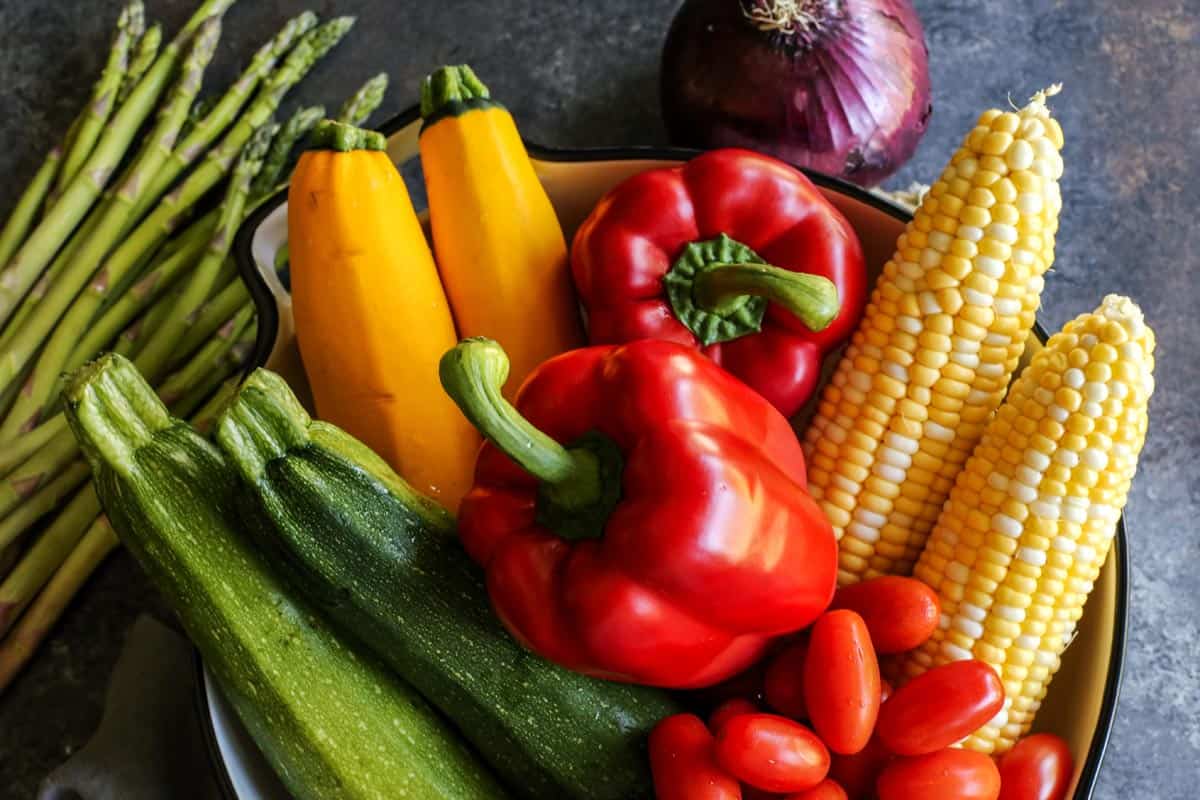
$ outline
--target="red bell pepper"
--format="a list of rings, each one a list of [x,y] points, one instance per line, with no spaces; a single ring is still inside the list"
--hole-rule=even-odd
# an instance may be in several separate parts
[[[572,268],[576,286],[589,316],[589,334],[592,344],[622,343],[642,338],[666,339],[698,349],[769,399],[786,416],[792,416],[815,391],[823,355],[849,337],[862,315],[868,289],[862,248],[849,223],[802,173],[778,160],[748,151],[725,149],[706,153],[681,166],[651,170],[626,180],[603,198],[576,234],[572,250]]]
[[[486,569],[489,593],[498,615],[517,639],[539,654],[569,668],[597,677],[668,687],[707,687],[756,662],[772,637],[804,628],[830,603],[836,580],[836,543],[830,525],[806,490],[804,458],[790,425],[765,399],[694,351],[673,343],[650,340],[570,351],[544,363],[526,381],[512,407],[501,394],[509,365],[502,349],[491,340],[466,340],[442,358],[441,378],[448,392],[487,439],[476,465],[475,485],[460,507],[459,532],[468,553]]]

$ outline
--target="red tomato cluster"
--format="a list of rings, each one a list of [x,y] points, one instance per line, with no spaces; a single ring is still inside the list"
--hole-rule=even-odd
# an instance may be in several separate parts
[[[759,669],[722,687],[724,699],[704,722],[694,715],[677,715],[661,722],[650,737],[650,756],[658,800],[1064,800],[1073,770],[1071,754],[1064,741],[1046,733],[1028,737],[997,762],[985,755],[952,747],[993,718],[1004,707],[1004,689],[994,670],[982,661],[960,661],[932,669],[897,690],[881,679],[878,656],[908,651],[922,644],[935,630],[941,613],[935,592],[912,578],[882,577],[839,590],[829,610],[810,627],[806,637],[790,644]]]

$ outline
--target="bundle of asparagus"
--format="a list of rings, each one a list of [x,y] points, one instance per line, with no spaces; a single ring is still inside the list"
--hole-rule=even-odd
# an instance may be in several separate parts
[[[322,24],[308,11],[291,20],[258,50],[240,76],[218,99],[196,100],[220,35],[223,14],[235,0],[206,0],[175,37],[163,47],[160,27],[146,28],[141,0],[132,0],[120,14],[107,61],[85,109],[39,168],[0,233],[0,692],[33,654],[84,582],[117,544],[59,408],[62,376],[110,348],[130,356],[176,414],[207,425],[244,370],[256,333],[253,304],[228,255],[238,228],[249,212],[286,183],[293,150],[325,113],[322,107],[301,108],[281,127],[272,120],[286,94],[349,32],[353,18],[337,18]],[[387,80],[383,75],[371,79],[343,105],[340,117],[360,124],[380,105]],[[221,186],[219,206],[207,200]]]

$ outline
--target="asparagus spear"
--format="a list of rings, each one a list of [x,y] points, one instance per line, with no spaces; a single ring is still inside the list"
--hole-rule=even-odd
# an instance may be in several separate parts
[[[18,370],[32,357],[34,348],[65,309],[70,308],[63,322],[47,342],[29,381],[0,428],[0,439],[9,438],[32,421],[36,423],[83,326],[87,325],[103,301],[110,283],[119,282],[123,276],[106,269],[96,270],[103,258],[120,238],[134,204],[171,153],[175,140],[201,84],[203,74],[214,53],[221,31],[220,17],[209,17],[199,28],[183,66],[181,74],[144,147],[128,171],[128,175],[109,203],[103,207],[100,218],[87,242],[79,248],[77,255],[55,280],[48,294],[41,302],[36,313],[9,342],[9,362]],[[101,290],[76,296],[89,280]],[[8,376],[0,371],[0,387]]]
[[[73,260],[82,244],[87,241],[99,220],[99,215],[94,213],[89,215],[59,252],[18,306],[17,310],[11,315],[0,338],[0,353],[6,351],[14,335],[23,328],[26,320],[45,297],[54,281]]]
[[[186,169],[201,157],[217,137],[229,126],[255,89],[271,72],[280,58],[284,56],[301,37],[306,37],[317,24],[316,14],[306,11],[286,23],[273,39],[262,45],[241,75],[219,101],[176,147],[164,167],[154,178],[143,202],[134,208],[134,218],[141,216],[155,200],[163,195]]]
[[[86,527],[101,513],[101,506],[92,483],[88,481],[87,485],[76,494],[63,511],[37,539],[6,578],[0,585],[0,639],[6,634],[29,602],[70,554],[86,531]],[[83,469],[81,483],[90,475],[90,469],[81,461],[76,464]]]
[[[145,31],[139,39],[131,57],[129,65],[117,96],[117,104],[124,103],[133,90],[157,57],[162,42],[163,30],[161,25],[155,24]]]
[[[178,343],[176,353],[185,356],[191,353],[202,344],[213,326],[232,318],[240,308],[252,300],[242,280],[239,278],[230,282],[219,292],[207,301],[199,310],[191,324]]]
[[[0,265],[6,264],[25,239],[31,228],[38,213],[51,190],[62,159],[62,148],[57,146],[51,150],[19,199],[0,233]]]
[[[219,221],[208,248],[197,267],[192,271],[172,314],[168,316],[134,361],[135,365],[149,381],[156,382],[167,365],[172,351],[176,348],[187,329],[189,316],[198,311],[209,296],[218,273],[229,252],[247,204],[250,185],[261,168],[272,138],[279,127],[270,123],[259,129],[242,151],[222,203]]]
[[[297,143],[304,138],[319,121],[325,117],[325,109],[321,105],[298,109],[283,126],[273,141],[262,168],[251,187],[250,194],[252,203],[257,203],[275,192],[289,162],[292,151]]]
[[[132,360],[141,350],[154,332],[169,314],[181,295],[183,287],[175,284],[167,294],[124,331],[121,337],[113,347],[113,351]]]
[[[245,305],[217,331],[186,366],[171,375],[164,381],[158,392],[166,405],[173,406],[186,394],[189,388],[203,382],[206,375],[214,369],[213,365],[222,361],[232,349],[246,329],[254,323],[254,309],[252,305]]]
[[[85,462],[81,460],[77,460],[31,495],[0,521],[0,549],[7,547],[32,526],[44,515],[58,507],[62,501],[90,477],[90,471]],[[0,636],[4,627],[0,624]]]
[[[225,176],[245,144],[271,116],[283,97],[345,34],[353,24],[353,18],[343,17],[321,25],[306,35],[276,71],[235,125],[184,182],[157,205],[153,210],[107,259],[104,268],[106,282],[93,282],[87,289],[92,296],[92,313],[104,300],[110,287],[120,283],[124,277],[142,258],[142,254],[155,247],[179,226],[186,212]],[[52,305],[48,296],[29,318],[23,328],[8,341],[5,353],[0,354],[0,387],[7,385],[19,369],[18,365],[28,361],[64,306],[65,290]],[[70,321],[64,320],[56,333],[73,340],[91,319],[72,312]],[[16,427],[29,424],[29,418],[15,422]]]
[[[17,562],[21,555],[21,551],[20,542],[12,544],[6,549],[0,551],[0,575],[8,574],[11,569]]]
[[[240,382],[242,374],[247,368],[249,355],[253,350],[257,333],[257,322],[253,319],[237,336],[232,346],[221,361],[196,383],[185,391],[172,405],[172,413],[181,417],[187,417],[208,406],[207,401],[226,384],[230,382],[235,386]],[[214,417],[219,409],[212,411]]]
[[[106,517],[100,516],[88,528],[80,543],[56,572],[51,580],[21,618],[19,623],[0,644],[0,694],[6,688],[35,653],[67,606],[93,572],[118,545],[118,540]]]
[[[100,318],[90,325],[63,367],[64,372],[71,372],[96,356],[147,308],[158,301],[181,275],[199,259],[215,228],[218,212],[214,210],[188,228],[180,237],[179,247],[172,249],[157,264],[105,311]],[[57,397],[64,381],[61,377],[52,396]]]
[[[387,73],[380,73],[370,79],[344,103],[337,116],[337,121],[358,127],[362,126],[366,121],[378,108],[382,102],[388,86],[389,80]]]
[[[112,119],[95,147],[57,202],[46,214],[0,275],[0,325],[8,320],[21,298],[25,295],[69,235],[99,197],[139,129],[166,89],[178,65],[182,45],[207,18],[225,10],[234,0],[206,0],[172,43],[167,46]],[[0,380],[0,386],[7,386],[9,379]]]
[[[55,435],[47,444],[29,457],[0,481],[0,520],[5,517],[46,483],[58,475],[79,454],[69,430]]]
[[[206,117],[211,113],[217,102],[217,98],[209,96],[196,99],[193,103],[179,135],[179,141],[185,140]]]
[[[112,85],[121,79],[121,71],[127,84],[133,70],[125,71],[123,62],[127,57],[130,39],[140,31],[143,17],[140,0],[136,0],[124,9],[118,20],[117,30],[106,67],[93,92],[92,98],[70,127],[62,145],[52,150],[14,210],[0,236],[0,268],[4,267],[17,249],[23,244],[39,210],[53,204],[65,183],[67,169],[78,172],[78,165],[63,165],[63,159],[73,157],[80,161],[90,154],[97,138],[114,107],[111,98]],[[6,326],[0,323],[5,333],[0,339],[0,348],[10,332],[18,327],[35,303],[45,292],[50,279],[61,267],[61,256],[42,277]],[[145,33],[139,43],[154,35],[161,36],[161,29],[156,27]]]
[[[117,96],[127,73],[131,47],[143,34],[145,24],[144,9],[141,0],[133,0],[121,11],[106,64],[96,84],[84,113],[72,126],[62,166],[54,186],[55,194],[61,194],[76,176],[92,152],[117,103]]]
[[[58,435],[67,431],[67,424],[64,416],[59,414],[30,431],[0,445],[0,478],[5,477],[45,446]]]

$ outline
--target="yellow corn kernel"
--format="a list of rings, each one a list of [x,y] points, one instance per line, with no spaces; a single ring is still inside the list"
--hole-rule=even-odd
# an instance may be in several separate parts
[[[900,682],[953,659],[978,658],[994,666],[1008,693],[1005,710],[964,742],[964,747],[986,753],[1003,753],[1027,733],[1107,556],[1144,440],[1148,400],[1153,390],[1154,338],[1136,305],[1124,297],[1108,296],[1097,311],[1079,317],[1051,339],[1015,383],[954,486],[913,573],[937,591],[942,602],[943,622],[930,639],[894,667]],[[1115,423],[1110,434],[1083,437],[1066,433],[1078,419],[1089,419],[1086,404],[1062,405],[1065,391],[1084,397],[1110,396],[1115,400],[1101,411]],[[1027,421],[1042,417],[1054,418],[1063,434],[1024,436]],[[1111,347],[1101,337],[1113,323],[1125,331],[1106,335],[1124,340],[1117,363],[1097,360]],[[1118,375],[1125,374],[1126,389],[1114,391]],[[987,534],[977,540],[981,519]],[[998,451],[1006,456],[999,461],[988,456]],[[944,553],[954,551],[956,560],[948,562]],[[1091,369],[1097,363],[1111,365],[1109,369]],[[973,587],[966,595],[957,586]]]
[[[843,551],[838,580],[842,585],[878,575],[910,572],[958,474],[1002,398],[1034,321],[1043,273],[1053,261],[1053,235],[1061,202],[1057,181],[1062,162],[1049,138],[1052,125],[1043,93],[1018,112],[986,111],[925,197],[876,286],[863,319],[822,398],[805,438],[806,455],[825,459],[809,476],[811,491],[832,522]],[[865,469],[871,477],[833,492],[834,482],[852,468]],[[860,390],[853,402],[843,402],[846,386]]]

